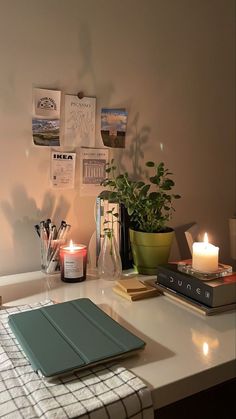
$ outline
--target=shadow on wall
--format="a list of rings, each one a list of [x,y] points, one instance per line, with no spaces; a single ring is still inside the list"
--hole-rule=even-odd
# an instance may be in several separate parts
[[[114,148],[114,156],[119,166],[121,172],[127,171],[126,164],[127,159],[132,165],[132,169],[131,176],[135,179],[141,179],[148,176],[148,172],[143,164],[143,160],[145,156],[144,150],[149,140],[149,136],[151,131],[150,127],[144,126],[138,129],[140,115],[137,112],[132,121],[129,121],[129,127],[127,132],[127,136],[129,140],[129,146],[124,149],[120,150],[121,149],[115,150]]]
[[[111,97],[115,90],[113,84],[108,82],[102,83],[97,80],[96,73],[93,62],[92,44],[91,37],[88,24],[84,22],[80,22],[79,25],[78,40],[79,50],[79,54],[78,54],[81,58],[81,66],[78,72],[78,80],[81,85],[81,81],[89,76],[90,81],[90,85],[97,97],[100,96],[105,107],[109,106],[111,99]]]
[[[148,172],[143,163],[145,160],[145,151],[148,147],[149,138],[151,130],[150,126],[145,126],[139,127],[140,114],[137,112],[130,121],[130,114],[128,128],[126,135],[126,149],[112,149],[113,154],[121,172],[126,171],[126,162],[131,162],[132,168],[131,176],[135,179],[147,178]],[[113,94],[115,89],[113,85],[108,83],[101,85],[97,79],[93,63],[92,45],[90,33],[88,25],[84,22],[80,22],[79,27],[78,40],[79,50],[79,54],[81,57],[81,66],[78,72],[78,78],[80,81],[89,77],[92,85],[97,96],[99,97],[99,92],[102,92],[102,101],[105,106],[109,106]],[[189,258],[191,254],[190,254],[184,234],[186,226],[180,226],[176,228],[176,239],[182,259]]]
[[[13,246],[12,253],[14,256],[14,266],[10,266],[11,273],[21,272],[39,269],[40,265],[40,252],[39,241],[34,226],[42,220],[50,218],[57,224],[63,219],[65,219],[68,213],[70,205],[62,196],[56,202],[56,198],[53,194],[49,192],[45,194],[42,205],[42,208],[38,208],[35,200],[28,196],[27,192],[24,186],[20,185],[16,185],[13,189],[11,202],[3,201],[1,204],[2,211],[12,230],[12,238]]]

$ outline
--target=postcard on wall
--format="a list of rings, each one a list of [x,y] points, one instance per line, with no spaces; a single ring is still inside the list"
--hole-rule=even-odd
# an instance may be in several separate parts
[[[50,176],[51,184],[53,188],[62,189],[70,189],[74,188],[75,177],[75,173],[76,153],[69,153],[65,152],[51,151],[51,167]]]
[[[33,90],[33,106],[32,127],[33,141],[35,145],[44,146],[60,146],[60,113],[61,91],[35,88]]]
[[[95,127],[96,105],[96,98],[92,97],[84,97],[80,99],[78,96],[72,95],[65,95],[65,144],[70,145],[84,147],[95,147]]]
[[[105,148],[81,148],[80,153],[80,194],[88,196],[97,196],[105,188],[100,185],[102,180],[106,177],[105,168],[109,158],[109,150]]]
[[[125,139],[127,123],[127,111],[124,109],[111,109],[103,108],[101,111],[101,134],[104,146],[115,148],[125,148]]]

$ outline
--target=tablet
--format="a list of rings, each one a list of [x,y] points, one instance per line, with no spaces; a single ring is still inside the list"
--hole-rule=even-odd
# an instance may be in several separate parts
[[[141,339],[122,326],[105,313],[88,298],[82,298],[74,300],[44,307],[19,313],[9,315],[8,321],[10,326],[27,358],[30,362],[34,370],[41,373],[44,377],[53,377],[111,360],[130,355],[144,348],[146,343]]]

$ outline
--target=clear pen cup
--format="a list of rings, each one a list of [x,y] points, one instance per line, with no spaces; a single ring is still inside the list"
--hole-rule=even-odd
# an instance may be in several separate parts
[[[41,251],[41,271],[45,273],[46,274],[52,274],[59,273],[60,271],[60,263],[59,259],[60,253],[60,247],[65,244],[66,240],[65,236],[63,239],[55,239],[48,243],[48,241],[44,239],[41,239],[41,245],[40,243]]]

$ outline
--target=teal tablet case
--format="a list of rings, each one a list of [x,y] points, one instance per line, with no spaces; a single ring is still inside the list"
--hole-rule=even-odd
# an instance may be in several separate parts
[[[145,342],[133,334],[110,317],[105,313],[89,299],[85,298],[79,299],[10,315],[9,316],[9,324],[12,330],[35,371],[39,371],[46,377],[51,377],[77,370],[119,357],[131,354],[135,351],[144,348]]]

